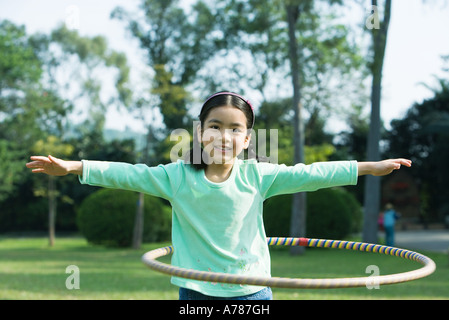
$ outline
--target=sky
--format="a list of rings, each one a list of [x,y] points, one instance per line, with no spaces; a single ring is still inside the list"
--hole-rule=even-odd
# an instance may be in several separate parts
[[[421,0],[394,0],[392,7],[392,16],[388,38],[383,77],[383,90],[381,116],[388,129],[391,120],[403,118],[406,112],[413,104],[432,97],[432,92],[423,86],[422,82],[435,87],[435,76],[448,77],[442,70],[443,64],[441,55],[449,55],[449,4],[442,0],[425,1]],[[62,23],[77,30],[84,36],[102,35],[106,37],[111,48],[126,53],[131,64],[132,74],[143,68],[143,60],[136,41],[132,39],[126,31],[124,23],[116,19],[110,19],[110,12],[119,5],[131,11],[136,9],[141,1],[135,0],[0,0],[0,19],[7,19],[19,25],[25,25],[28,34],[39,32],[48,33]],[[144,129],[128,113],[111,108],[106,118],[106,127],[120,130],[124,130],[127,126],[139,131]],[[359,21],[363,21],[371,15],[368,11],[371,1],[367,1],[366,10],[350,14],[362,15]],[[352,16],[347,19],[360,18]]]

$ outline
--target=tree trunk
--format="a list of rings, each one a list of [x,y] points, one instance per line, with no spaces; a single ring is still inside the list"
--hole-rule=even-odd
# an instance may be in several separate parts
[[[378,243],[378,225],[377,223],[380,210],[380,177],[368,175],[365,177],[364,214],[363,237],[363,242],[374,243]],[[379,144],[380,138],[380,99],[381,90],[373,79],[372,105],[370,125],[368,137],[367,160],[370,161],[380,161],[380,156]]]
[[[289,52],[293,90],[293,102],[294,118],[293,122],[294,130],[294,163],[304,163],[304,126],[302,118],[301,93],[299,58],[299,50],[296,35],[296,23],[300,15],[300,10],[298,5],[286,5],[286,10],[288,23],[289,43]],[[290,235],[293,237],[305,237],[306,213],[306,197],[305,193],[297,193],[293,195],[291,216]],[[295,255],[304,253],[305,249],[304,247],[292,247],[290,252]]]
[[[139,192],[139,196],[136,208],[136,213],[134,226],[133,235],[132,248],[137,249],[141,248],[143,238],[144,210],[144,194]]]
[[[136,212],[134,225],[133,234],[132,248],[136,249],[140,248],[143,241],[143,235],[144,213],[144,194],[139,192],[139,199],[136,208]],[[153,134],[151,125],[149,125],[147,134],[146,138],[145,147],[143,153],[143,163],[148,164],[149,162],[149,153],[151,141],[152,134]]]
[[[48,206],[49,204],[48,220],[49,244],[50,248],[54,246],[55,238],[55,230],[56,208],[56,198],[55,181],[55,177],[53,176],[49,176],[48,183]]]
[[[386,47],[388,30],[391,16],[391,0],[386,0],[385,4],[384,19],[380,25],[380,29],[371,29],[372,34],[374,55],[371,68],[372,74],[371,112],[370,125],[367,144],[367,161],[380,161],[380,153],[379,144],[381,136],[381,121],[380,117],[382,88],[382,73]],[[380,177],[376,177],[369,175],[365,177],[364,215],[363,234],[363,242],[377,243],[378,239],[377,235],[378,231],[377,221],[380,210],[380,202],[381,198],[380,194]],[[377,6],[377,0],[372,0],[373,6]]]

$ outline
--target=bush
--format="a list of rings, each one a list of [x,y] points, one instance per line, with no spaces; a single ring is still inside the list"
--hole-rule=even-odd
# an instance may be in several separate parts
[[[138,198],[138,193],[129,191],[109,189],[100,189],[87,197],[82,203],[78,211],[77,221],[79,229],[89,243],[115,247],[125,247],[131,245]],[[144,232],[143,241],[148,242],[165,241],[170,239],[171,229],[171,211],[170,207],[164,204],[162,200],[149,196],[144,196]]]
[[[290,221],[291,215],[292,195],[278,195],[265,201],[264,206],[264,221],[265,229],[267,236],[278,237],[288,237],[290,234]]]
[[[336,189],[324,189],[308,194],[307,201],[307,227],[306,231],[307,237],[315,238],[338,239],[342,239],[350,234],[352,230],[353,221],[352,220],[351,208],[344,193],[348,193],[342,189],[334,188]]]
[[[342,239],[354,232],[358,231],[361,223],[362,215],[361,207],[353,195],[342,188],[329,188],[307,193],[307,201],[306,236],[312,238],[338,239]],[[292,195],[280,195],[267,200],[264,205],[264,219],[266,232],[268,236],[285,236],[290,235],[290,224]]]
[[[362,207],[359,202],[354,195],[343,188],[335,188],[331,190],[333,190],[339,194],[344,200],[346,204],[349,208],[349,210],[351,217],[351,226],[350,233],[357,233],[361,231],[363,219],[363,212]]]

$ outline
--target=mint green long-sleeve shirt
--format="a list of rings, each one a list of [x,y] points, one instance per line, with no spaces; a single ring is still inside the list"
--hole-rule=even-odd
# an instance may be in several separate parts
[[[137,191],[166,199],[172,204],[172,243],[174,247],[172,265],[195,270],[270,277],[270,259],[263,221],[263,201],[276,195],[315,190],[328,187],[356,184],[358,175],[356,161],[321,162],[310,165],[299,164],[294,166],[289,166],[265,163],[259,163],[254,160],[236,160],[228,179],[221,183],[213,183],[207,179],[203,170],[198,171],[184,161],[151,167],[140,164],[134,165],[123,163],[92,161],[83,160],[83,173],[80,177],[80,183],[104,187]],[[256,286],[215,283],[172,277],[172,283],[178,286],[195,290],[207,295],[223,297],[240,296],[255,293],[263,288]]]

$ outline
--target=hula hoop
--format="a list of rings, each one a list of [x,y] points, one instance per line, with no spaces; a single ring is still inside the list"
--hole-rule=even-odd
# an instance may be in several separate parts
[[[313,279],[301,278],[267,277],[246,276],[242,275],[200,271],[190,269],[180,268],[156,261],[157,258],[170,254],[174,250],[172,246],[160,248],[145,253],[142,257],[143,263],[152,270],[177,277],[210,282],[264,286],[283,288],[324,289],[338,288],[361,287],[372,285],[381,285],[401,283],[418,279],[425,277],[435,272],[436,266],[433,260],[419,253],[413,251],[387,246],[358,242],[319,239],[299,238],[286,238],[272,237],[267,239],[269,245],[286,246],[301,246],[344,249],[377,253],[399,257],[421,263],[423,267],[412,271],[388,275],[348,278],[333,278]]]

